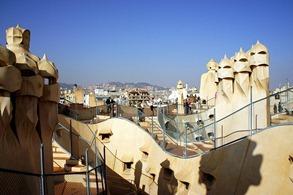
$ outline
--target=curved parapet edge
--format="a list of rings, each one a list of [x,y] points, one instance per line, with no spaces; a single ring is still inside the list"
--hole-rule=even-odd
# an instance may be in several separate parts
[[[284,194],[292,193],[290,175],[292,167],[289,160],[289,156],[293,154],[292,144],[293,136],[293,125],[287,125],[271,127],[261,132],[233,143],[211,151],[203,155],[186,159],[173,156],[163,150],[152,138],[148,133],[128,120],[114,118],[97,124],[91,124],[87,125],[77,121],[72,123],[83,129],[88,126],[94,131],[106,131],[103,129],[111,129],[112,134],[108,143],[98,144],[98,148],[102,151],[104,145],[107,148],[106,159],[107,167],[113,170],[126,180],[131,181],[140,189],[149,194],[206,194],[208,190],[212,194],[227,194],[231,193],[244,194],[264,194],[281,190]],[[130,164],[131,171],[127,170],[127,164]],[[277,178],[283,178],[282,181],[275,181]],[[272,181],[277,185],[270,185]],[[138,173],[143,176],[139,177]]]

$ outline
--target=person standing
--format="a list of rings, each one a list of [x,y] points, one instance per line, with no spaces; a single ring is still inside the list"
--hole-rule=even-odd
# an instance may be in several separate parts
[[[278,113],[277,112],[277,105],[275,103],[273,109],[274,110],[274,114]]]
[[[191,113],[192,107],[192,101],[190,97],[187,99],[188,107],[188,113]]]
[[[109,114],[111,113],[111,99],[109,96],[106,101],[107,111],[108,115]]]
[[[279,102],[278,105],[278,112],[281,113],[283,109],[282,106],[281,102]]]
[[[189,111],[189,107],[187,99],[184,99],[184,111],[186,112],[183,112],[187,115]]]
[[[115,103],[114,99],[111,99],[110,104],[111,112],[111,116],[114,117],[115,117],[115,113],[114,106],[115,108]]]

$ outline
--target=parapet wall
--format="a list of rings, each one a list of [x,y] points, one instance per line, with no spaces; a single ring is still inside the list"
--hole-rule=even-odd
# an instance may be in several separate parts
[[[292,162],[288,159],[293,153],[292,145],[291,141],[293,137],[292,125],[272,127],[235,143],[221,147],[204,155],[187,159],[179,158],[169,154],[162,150],[147,132],[133,123],[125,119],[113,118],[98,124],[90,126],[92,130],[96,130],[98,134],[104,134],[109,133],[110,137],[105,140],[99,139],[98,149],[103,152],[103,145],[107,147],[106,159],[107,166],[127,181],[132,181],[141,189],[146,193],[151,194],[256,194],[289,194],[293,193],[292,184]],[[79,122],[75,121],[74,129],[82,135],[85,135],[85,126]],[[71,119],[62,116],[58,116],[67,121]],[[127,164],[131,164],[131,169],[127,169]],[[115,188],[115,186],[110,184],[110,188]]]

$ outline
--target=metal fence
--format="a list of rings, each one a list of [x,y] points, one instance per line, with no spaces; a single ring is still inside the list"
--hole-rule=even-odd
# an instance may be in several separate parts
[[[293,111],[293,88],[289,88],[282,91],[272,94],[267,97],[254,101],[253,102],[251,98],[251,103],[248,104],[235,111],[220,119],[213,118],[213,122],[209,122],[209,124],[205,124],[200,128],[194,128],[188,135],[196,134],[202,136],[201,140],[204,141],[210,140],[214,142],[215,146],[213,147],[218,147],[222,145],[233,141],[243,137],[252,135],[268,127],[283,124],[288,124],[292,123]],[[234,130],[230,133],[226,134],[223,130],[226,124],[230,130]],[[269,109],[269,113],[265,113],[264,107],[267,107]],[[246,115],[247,122],[242,118]],[[214,116],[216,116],[216,110],[214,107]],[[205,133],[211,135],[206,138]],[[227,139],[235,136],[235,139]],[[239,125],[240,122],[243,125]]]
[[[80,183],[84,183],[85,187],[83,188],[79,186],[78,189],[78,193],[87,194],[107,194],[105,179],[105,166],[103,163],[93,167],[90,167],[88,159],[88,150],[86,150],[85,155],[85,164],[86,170],[77,172],[51,172],[49,173],[45,172],[45,166],[44,147],[42,143],[40,146],[40,170],[36,173],[10,169],[4,168],[0,168],[1,182],[1,194],[14,194],[25,193],[26,190],[33,194],[37,194],[44,195],[53,192],[54,185],[57,183],[62,184],[66,179],[73,180]],[[62,195],[66,190],[66,185],[61,189]],[[96,183],[93,189],[90,185],[91,183]],[[89,177],[94,175],[94,179]],[[93,182],[90,180],[95,180]],[[22,186],[25,185],[25,187]]]
[[[199,113],[189,116],[194,117],[196,122],[182,119],[183,118],[169,116],[166,107],[157,107],[156,110],[157,115],[155,116],[149,117],[139,109],[133,108],[132,119],[136,124],[140,125],[147,119],[150,124],[148,129],[146,128],[154,138],[156,137],[153,132],[156,126],[161,130],[163,137],[159,145],[167,152],[166,147],[168,143],[176,144],[180,147],[184,147],[184,151],[180,157],[188,158],[203,154],[211,149],[217,148],[248,136],[250,136],[272,126],[287,124],[293,124],[293,88],[288,88],[255,101],[250,100],[251,102],[246,105],[219,119],[216,118],[216,107],[202,112],[208,112],[204,118],[197,116]],[[197,154],[191,154],[188,152],[193,144],[198,144],[201,143],[208,145],[207,150],[197,150]],[[263,112],[266,106],[269,111],[268,113]],[[169,153],[172,155],[179,156],[173,153]],[[120,116],[125,117],[122,113]],[[229,129],[228,133],[225,129]]]
[[[213,106],[215,101],[215,97],[203,103],[198,101],[197,106],[199,109],[197,113],[180,117],[173,111],[176,110],[176,105],[164,106],[159,106],[151,110],[148,108],[141,108],[116,105],[111,108],[111,117],[119,117],[129,119],[139,126],[145,129],[157,142],[166,152],[170,152],[166,149],[166,145],[171,144],[184,148],[184,152],[180,155],[172,153],[169,154],[185,158],[200,155],[210,149],[219,147],[244,137],[252,135],[268,127],[276,125],[290,123],[290,118],[293,114],[293,88],[288,88],[282,91],[272,94],[267,97],[254,101],[250,100],[248,104],[219,119],[216,115],[217,110]],[[201,149],[197,150],[196,154],[188,152],[193,149],[189,148],[194,144],[203,143],[209,145],[209,149],[206,151]],[[262,112],[265,105],[269,110],[269,114],[259,113]],[[247,116],[245,123],[242,118],[243,114]],[[224,130],[229,128],[229,132]],[[158,135],[162,137],[158,140]],[[265,124],[262,122],[264,121],[268,122]],[[237,125],[241,123],[243,125]]]

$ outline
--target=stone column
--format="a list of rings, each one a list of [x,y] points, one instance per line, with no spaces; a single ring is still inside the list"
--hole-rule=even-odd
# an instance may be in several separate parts
[[[41,75],[43,79],[44,86],[43,87],[43,94],[39,100],[38,109],[40,125],[40,134],[42,142],[44,144],[45,168],[45,172],[49,173],[53,172],[53,166],[52,139],[53,133],[55,129],[58,122],[58,105],[60,93],[60,87],[57,82],[58,78],[58,71],[53,62],[49,61],[45,54],[44,57],[39,61],[38,66]],[[54,179],[52,177],[47,179],[48,194],[54,194],[53,187],[54,189]]]
[[[233,89],[234,76],[233,71],[233,64],[232,60],[228,59],[226,55],[224,57],[219,64],[219,68],[218,73],[219,82],[218,89],[216,97],[216,118],[217,120],[221,119],[231,113],[233,109],[232,105]],[[217,137],[221,136],[221,130],[223,127],[224,133],[224,135],[229,134],[231,130],[231,121],[230,121],[226,119],[216,124],[217,130]],[[220,140],[219,139],[217,144],[218,146],[220,142]]]
[[[185,109],[184,106],[184,85],[182,81],[180,79],[177,84],[176,91],[177,89],[178,98],[177,102],[178,106],[177,105],[178,113],[179,114],[181,115],[185,114],[184,109]]]
[[[217,91],[217,87],[218,83],[217,80],[217,76],[218,64],[212,59],[207,63],[208,72],[204,73],[201,77],[200,86],[200,97],[202,102],[203,100],[207,101],[208,106],[210,107],[215,105],[215,99],[212,98],[214,98]]]
[[[0,45],[0,160],[0,167],[4,168],[13,169],[17,168],[19,163],[20,147],[15,129],[11,129],[11,120],[13,120],[13,106],[14,92],[20,89],[22,80],[20,71],[16,68],[14,66],[16,60],[14,53]],[[5,181],[9,178],[4,178],[12,176],[0,172],[0,186],[5,186]],[[19,166],[22,167],[22,165]]]
[[[7,146],[4,150],[5,160],[8,164],[5,168],[35,173],[40,173],[40,146],[41,142],[39,134],[38,111],[38,98],[42,96],[43,90],[43,82],[38,70],[37,63],[39,58],[29,52],[30,31],[17,26],[6,29],[6,47],[14,53],[15,60],[9,74],[6,70],[5,75],[0,75],[4,82],[10,83],[19,82],[17,90],[9,90],[14,93],[10,95],[13,108],[10,125],[5,127],[5,131],[12,133],[8,133],[1,143],[2,147]],[[11,188],[6,188],[7,194],[39,194],[39,178],[35,177],[16,174],[16,175],[9,174],[9,177],[14,177],[6,180],[12,182],[5,184]],[[9,104],[9,96],[6,92],[6,101],[6,108]],[[6,119],[6,125],[10,118]]]
[[[269,94],[269,56],[268,49],[262,44],[258,41],[255,45],[253,45],[250,51],[250,61],[249,61],[252,72],[251,76],[252,94],[253,101],[259,100],[259,99],[267,97]],[[268,126],[270,122],[270,117],[269,100],[265,100],[267,101],[262,101],[253,105],[253,128],[255,128],[255,120],[257,116],[257,128],[264,128]]]
[[[234,73],[235,77],[234,82],[234,91],[232,100],[233,110],[234,111],[236,111],[243,107],[248,105],[250,102],[250,85],[251,87],[250,79],[250,75],[251,71],[249,63],[249,55],[245,52],[241,48],[239,52],[235,54],[234,61]],[[250,109],[248,106],[240,111],[234,114],[231,121],[233,131],[244,130],[249,130],[250,128],[249,121],[250,123],[250,116],[249,118]],[[230,140],[234,140],[241,137],[248,135],[249,135],[249,132],[238,132],[237,134],[230,136],[230,138],[226,141]]]

